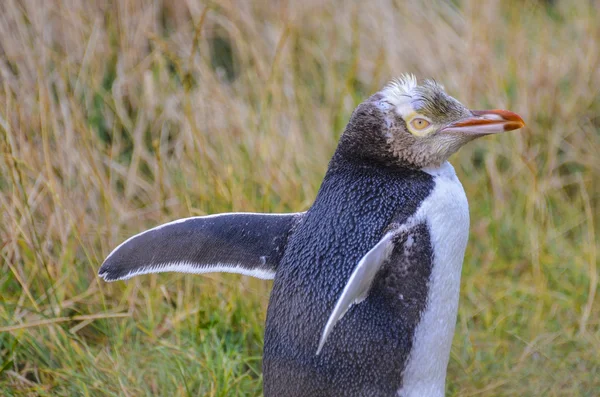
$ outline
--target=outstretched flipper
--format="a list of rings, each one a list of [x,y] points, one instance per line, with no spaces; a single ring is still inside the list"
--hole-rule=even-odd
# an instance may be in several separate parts
[[[273,279],[289,237],[304,213],[283,214],[229,213],[199,217],[184,218],[147,230],[128,239],[112,251],[105,260],[98,273],[105,281],[123,280],[142,274],[164,272],[204,273],[213,272],[226,272],[243,274],[265,279]]]

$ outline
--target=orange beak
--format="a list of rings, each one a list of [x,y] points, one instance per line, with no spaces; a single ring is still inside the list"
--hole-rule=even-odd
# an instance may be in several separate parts
[[[505,110],[496,110],[482,110],[484,111],[475,110],[471,111],[473,116],[462,119],[442,129],[441,132],[457,132],[472,135],[485,135],[492,134],[519,129],[525,126],[523,119],[515,113]]]

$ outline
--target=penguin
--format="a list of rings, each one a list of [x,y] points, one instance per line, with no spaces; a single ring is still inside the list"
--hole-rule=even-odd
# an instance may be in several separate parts
[[[191,273],[228,272],[274,280],[267,311],[263,360],[264,395],[268,397],[355,396],[439,397],[444,395],[446,374],[458,308],[461,271],[469,232],[469,213],[466,195],[448,158],[466,143],[483,136],[522,128],[525,124],[520,116],[507,110],[471,110],[446,93],[443,86],[432,80],[420,82],[412,75],[403,75],[363,102],[354,110],[337,146],[315,200],[307,211],[285,214],[231,213],[181,219],[145,231],[126,240],[109,254],[99,269],[99,276],[108,281],[123,280],[142,274],[173,271]]]

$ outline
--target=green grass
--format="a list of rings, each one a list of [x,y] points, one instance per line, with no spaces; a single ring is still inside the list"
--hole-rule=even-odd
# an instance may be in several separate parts
[[[449,396],[596,396],[600,394],[600,295],[597,291],[600,207],[600,16],[597,1],[434,2],[428,7],[417,2],[331,3],[310,6],[236,2],[199,3],[128,0],[117,2],[6,0],[0,6],[0,396],[138,396],[142,395],[203,396],[261,395],[262,334],[270,283],[234,275],[150,275],[108,285],[95,275],[104,256],[123,239],[154,225],[184,216],[233,211],[287,212],[307,209],[314,198],[338,138],[354,106],[402,71],[437,79],[454,96],[472,108],[504,107],[520,113],[528,124],[522,131],[483,139],[466,147],[451,159],[470,199],[471,235],[464,266],[460,310],[447,378]]]

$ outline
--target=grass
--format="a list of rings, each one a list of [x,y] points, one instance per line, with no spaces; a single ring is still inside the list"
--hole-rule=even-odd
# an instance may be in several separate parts
[[[463,273],[461,303],[448,373],[448,396],[597,396],[600,392],[600,294],[597,290],[600,206],[600,15],[596,1],[431,2],[429,7],[416,2],[296,4],[233,1],[211,3],[125,0],[117,2],[6,0],[0,6],[0,395],[11,396],[261,395],[262,334],[270,283],[233,275],[152,275],[107,285],[95,275],[105,255],[125,238],[148,227],[180,217],[230,211],[286,212],[307,209],[315,196],[339,136],[354,106],[402,71],[438,79],[452,95],[473,108],[508,108],[522,115],[528,126],[520,132],[486,138],[467,146],[452,159],[469,197],[472,225]]]

